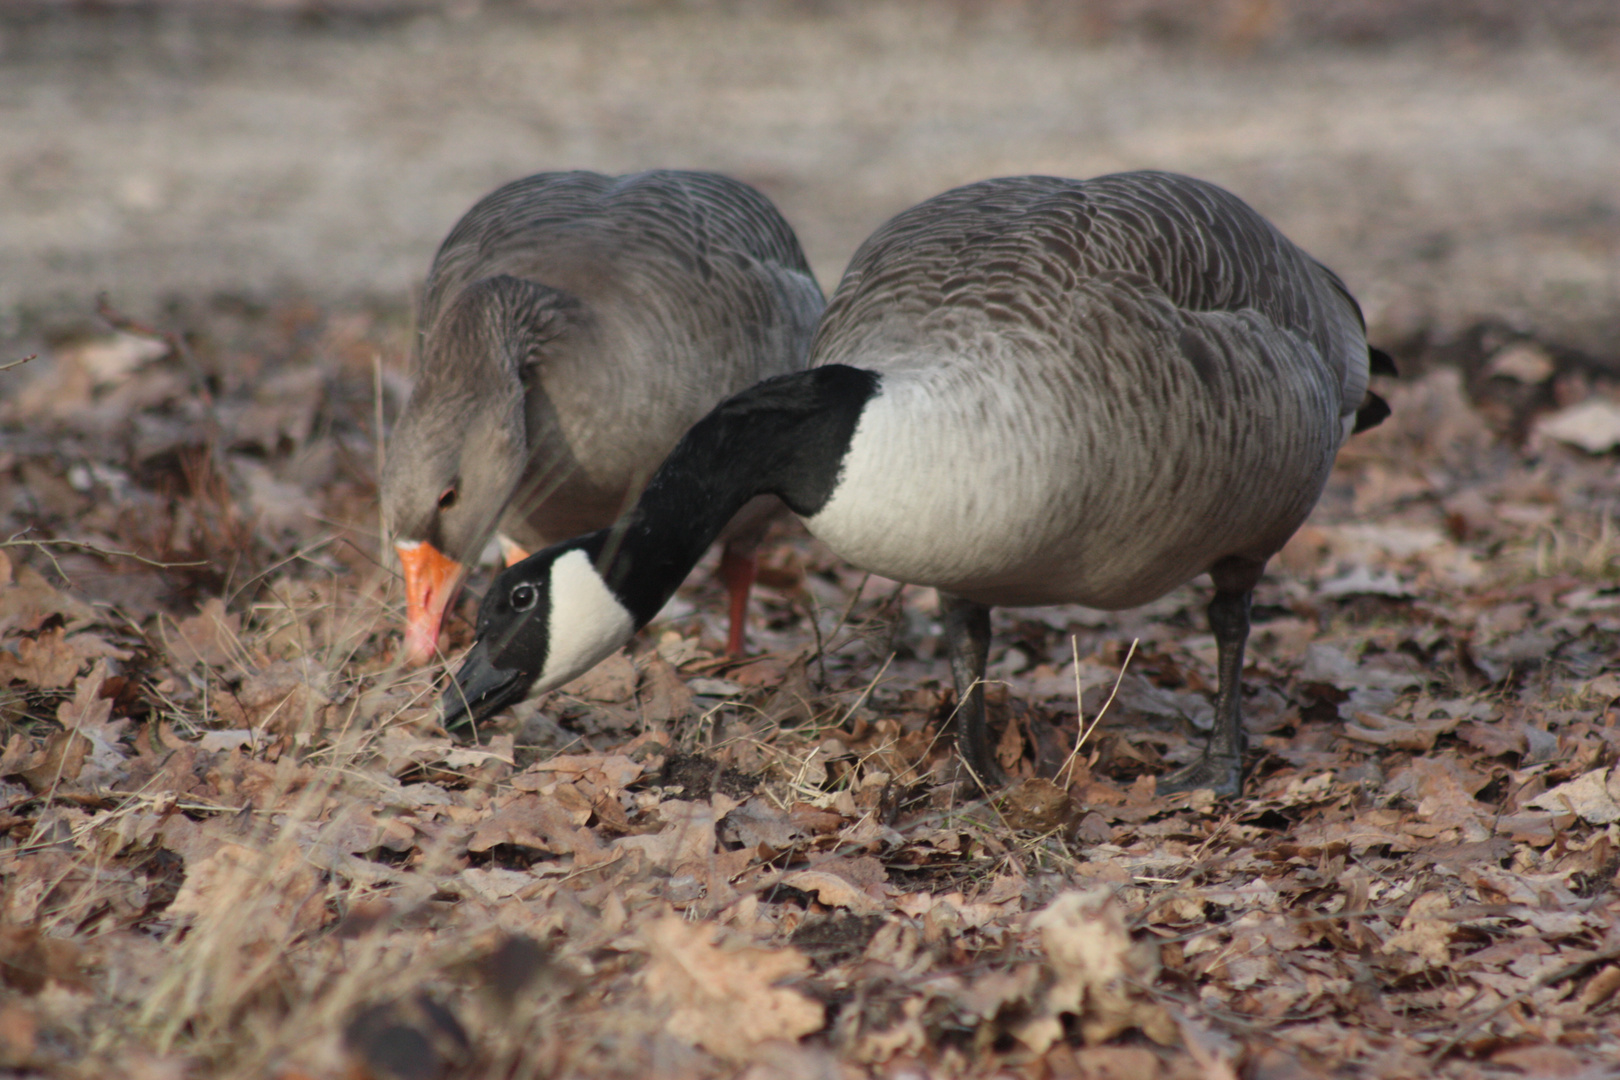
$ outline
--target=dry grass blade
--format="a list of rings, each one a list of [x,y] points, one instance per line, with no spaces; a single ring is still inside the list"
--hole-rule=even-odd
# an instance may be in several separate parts
[[[58,547],[81,551],[108,559],[123,559],[160,569],[174,569],[208,565],[203,561],[165,561],[149,559],[135,552],[105,547],[91,542],[68,539],[27,539],[15,535],[0,543],[0,548],[25,546],[42,549]]]
[[[1079,717],[1078,732],[1074,747],[1058,772],[1059,777],[1068,776],[1065,787],[1072,783],[1074,763],[1086,741],[1096,729],[1116,698],[1122,681],[1141,639],[1134,639],[1119,669],[1111,692],[1089,725],[1084,723],[1080,666],[1077,638],[1071,636],[1070,641],[1075,673],[1075,697],[1077,712]]]

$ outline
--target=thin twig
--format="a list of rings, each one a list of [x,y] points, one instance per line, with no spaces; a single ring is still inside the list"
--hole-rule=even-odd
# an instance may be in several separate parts
[[[4,364],[0,364],[0,371],[4,371],[21,366],[37,358],[37,354],[32,354]]]
[[[871,679],[846,712],[843,719],[837,726],[847,723],[852,718],[855,711],[863,705],[885,673],[895,657],[895,653],[891,652],[875,676]]]
[[[1084,744],[1096,728],[1116,697],[1124,675],[1141,639],[1134,639],[1117,675],[1112,691],[1089,726],[1084,722],[1080,683],[1079,662],[1076,637],[1071,636],[1071,646],[1074,653],[1074,663],[1076,675],[1076,692],[1078,736],[1074,749],[1060,769],[1058,775],[1069,772],[1069,779],[1065,784],[1065,790],[1073,781],[1072,765]]]
[[[386,460],[384,421],[385,416],[382,359],[379,351],[373,350],[372,362],[373,379],[376,474],[379,489],[382,482]],[[387,522],[383,519],[382,502],[378,502],[378,529],[379,545],[377,558],[379,563],[386,560],[388,549]]]
[[[177,562],[165,562],[149,559],[132,552],[108,548],[88,542],[69,539],[21,539],[23,534],[19,533],[4,541],[0,541],[0,547],[29,546],[43,548],[49,546],[67,547],[88,552],[104,558],[124,558],[157,568],[167,569],[210,565],[205,561]]]

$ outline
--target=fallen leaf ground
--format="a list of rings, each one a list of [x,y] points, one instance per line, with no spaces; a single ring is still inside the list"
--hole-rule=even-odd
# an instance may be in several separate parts
[[[930,592],[863,577],[788,526],[768,545],[748,663],[719,656],[721,591],[702,571],[628,654],[458,745],[434,726],[442,664],[411,672],[395,664],[401,597],[376,535],[377,428],[402,404],[408,320],[386,312],[220,302],[169,310],[158,333],[117,317],[56,340],[36,362],[0,374],[0,613],[0,1067],[17,1076],[380,1078],[579,1076],[1480,1077],[1613,1075],[1620,1056],[1620,669],[1620,537],[1616,533],[1614,366],[1491,326],[1398,349],[1405,376],[1382,385],[1395,417],[1348,446],[1321,506],[1262,584],[1245,683],[1254,762],[1246,798],[1156,797],[1153,777],[1196,753],[1215,673],[1200,584],[1130,613],[1053,609],[998,612],[990,694],[1002,763],[1023,782],[988,803],[960,783],[949,745],[952,699]]]

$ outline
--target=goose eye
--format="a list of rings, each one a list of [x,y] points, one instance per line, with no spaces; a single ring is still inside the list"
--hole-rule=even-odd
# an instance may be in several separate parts
[[[446,510],[452,507],[456,504],[458,497],[458,490],[453,486],[445,489],[438,498],[437,505],[440,510]]]
[[[522,612],[531,609],[537,601],[538,591],[533,584],[520,584],[512,588],[509,598],[512,607],[515,611]]]

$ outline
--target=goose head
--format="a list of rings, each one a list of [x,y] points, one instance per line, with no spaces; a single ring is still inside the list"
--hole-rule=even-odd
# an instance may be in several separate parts
[[[641,622],[603,578],[597,567],[610,533],[604,530],[545,549],[499,573],[481,603],[477,623],[477,641],[442,698],[443,723],[449,728],[480,720],[526,697],[542,695],[582,675],[630,640]]]
[[[556,332],[558,312],[551,289],[504,276],[478,281],[464,290],[435,322],[425,338],[417,383],[391,438],[381,488],[383,523],[401,560],[407,599],[405,654],[409,663],[423,663],[434,655],[443,619],[465,576],[467,564],[479,555],[515,494],[529,461],[525,383]]]

